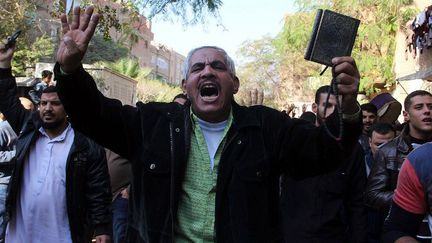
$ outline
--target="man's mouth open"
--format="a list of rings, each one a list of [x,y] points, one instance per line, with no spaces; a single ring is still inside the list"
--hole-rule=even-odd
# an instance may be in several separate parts
[[[219,93],[219,90],[215,84],[209,83],[207,84],[205,84],[200,87],[200,96],[203,101],[207,102],[211,102],[215,101],[218,97]]]

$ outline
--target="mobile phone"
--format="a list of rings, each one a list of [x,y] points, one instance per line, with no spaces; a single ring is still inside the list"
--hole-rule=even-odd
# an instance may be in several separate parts
[[[7,42],[5,46],[5,49],[7,49],[11,48],[13,44],[15,44],[17,38],[18,38],[22,31],[21,30],[17,30],[13,35],[7,38]]]

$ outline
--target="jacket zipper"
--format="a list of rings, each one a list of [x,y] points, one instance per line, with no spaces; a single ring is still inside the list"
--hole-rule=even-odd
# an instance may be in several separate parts
[[[171,226],[171,242],[174,243],[174,217],[173,213],[174,199],[174,184],[175,180],[174,175],[174,150],[173,131],[173,124],[171,120],[169,125],[170,131],[170,158],[171,165],[170,176],[170,206]]]

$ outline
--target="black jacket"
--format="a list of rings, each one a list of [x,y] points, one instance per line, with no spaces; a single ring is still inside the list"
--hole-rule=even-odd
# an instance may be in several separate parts
[[[296,180],[286,176],[282,176],[281,189],[281,194],[282,230],[286,242],[311,243],[315,242],[320,243],[328,242],[335,243],[339,242],[343,243],[347,242],[354,243],[366,242],[367,238],[367,219],[363,197],[366,184],[366,175],[363,151],[359,143],[350,157],[346,159],[338,169],[333,172],[318,176],[300,180]]]
[[[111,195],[109,177],[104,149],[80,133],[75,131],[75,136],[74,141],[68,156],[66,168],[66,191],[67,209],[72,239],[74,243],[86,243],[91,242],[92,235],[110,234],[111,230],[111,211],[110,207],[111,199]],[[38,112],[31,113],[22,107],[16,95],[16,83],[13,77],[0,75],[0,109],[6,116],[11,125],[17,133],[20,133],[16,146],[17,153],[16,158],[16,165],[11,178],[6,206],[9,218],[14,216],[16,201],[19,195],[22,181],[23,166],[29,152],[31,145],[35,142],[38,137],[40,125],[40,120]]]
[[[81,68],[73,74],[65,76],[60,74],[58,64],[55,68],[60,97],[75,127],[101,144],[131,161],[133,174],[129,207],[130,215],[128,234],[129,242],[172,242],[173,238],[182,183],[189,152],[191,132],[190,107],[172,103],[138,103],[136,107],[124,106],[117,100],[106,98],[98,91],[92,77]],[[278,179],[281,171],[301,177],[322,172],[339,164],[341,155],[345,151],[321,129],[317,129],[303,121],[289,118],[284,113],[260,106],[246,108],[233,103],[233,123],[227,135],[227,140],[219,163],[216,193],[215,224],[215,242],[281,242],[279,223],[278,201],[279,193]],[[360,119],[357,123],[347,124],[345,148],[349,150],[360,132]],[[338,122],[332,121],[330,129],[334,130]]]
[[[368,178],[366,192],[366,204],[371,207],[387,213],[391,204],[393,193],[396,188],[398,175],[401,167],[407,155],[412,151],[412,147],[410,143],[409,132],[409,126],[405,126],[400,135],[379,148],[375,157],[375,161]]]

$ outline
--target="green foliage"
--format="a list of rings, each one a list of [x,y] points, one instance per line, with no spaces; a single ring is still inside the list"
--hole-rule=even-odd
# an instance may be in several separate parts
[[[138,61],[135,59],[126,58],[122,58],[122,59],[116,61],[116,62],[110,63],[108,62],[103,65],[121,74],[129,77],[135,79],[140,76],[145,76],[149,73],[148,72],[140,68]]]
[[[41,36],[36,39],[36,41],[29,46],[25,45],[18,44],[17,48],[15,52],[13,61],[12,66],[13,66],[13,70],[16,76],[25,76],[26,67],[30,67],[44,58],[51,57],[54,52],[54,45],[52,42],[51,38],[45,36]]]
[[[145,103],[150,102],[171,102],[174,97],[178,94],[182,92],[179,86],[172,86],[166,83],[162,82],[158,80],[153,80],[145,78],[138,80],[137,95],[137,100],[141,101]]]
[[[204,23],[208,14],[214,17],[219,17],[219,9],[222,5],[222,0],[129,0],[132,5],[136,6],[139,11],[150,19],[151,19],[157,16],[161,17],[167,20],[179,20],[183,22],[183,24],[187,25],[199,23]]]
[[[128,57],[128,49],[120,44],[115,42],[111,40],[107,40],[100,34],[96,34],[92,39],[89,45],[88,50],[84,59],[82,63],[86,63],[90,64],[101,61],[110,62],[114,62],[120,59]]]

